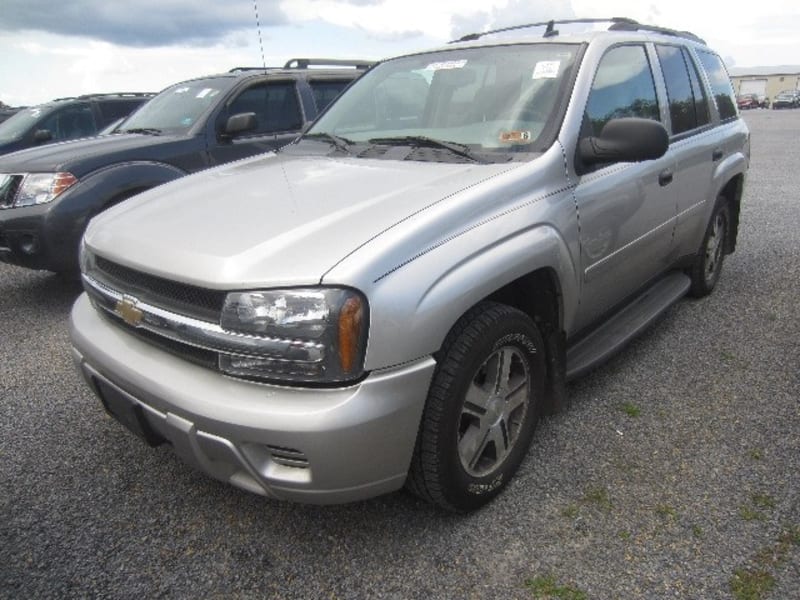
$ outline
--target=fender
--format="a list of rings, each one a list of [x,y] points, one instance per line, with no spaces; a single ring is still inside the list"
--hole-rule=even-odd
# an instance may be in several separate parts
[[[57,199],[46,215],[43,228],[47,230],[43,237],[48,240],[51,255],[60,256],[60,264],[49,267],[54,270],[73,270],[77,268],[77,251],[80,240],[91,218],[112,205],[142,191],[182,177],[185,172],[171,165],[148,161],[118,163],[99,169],[80,179],[78,183]]]
[[[368,294],[375,309],[371,316],[370,333],[365,368],[370,369],[399,364],[437,351],[454,323],[470,308],[496,291],[527,274],[540,269],[549,269],[558,274],[562,297],[563,327],[568,330],[578,303],[578,279],[574,261],[567,245],[554,226],[541,224],[524,230],[517,230],[487,245],[480,243],[490,232],[477,228],[412,261],[378,281]],[[513,226],[513,217],[507,217],[504,226]]]

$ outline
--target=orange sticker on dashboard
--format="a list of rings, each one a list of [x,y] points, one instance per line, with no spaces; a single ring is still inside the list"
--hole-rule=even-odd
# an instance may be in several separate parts
[[[532,138],[531,131],[516,130],[511,131],[502,131],[499,137],[499,141],[505,143],[529,143]]]

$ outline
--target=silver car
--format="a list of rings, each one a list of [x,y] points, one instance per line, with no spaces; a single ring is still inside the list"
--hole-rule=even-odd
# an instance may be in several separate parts
[[[94,218],[84,237],[81,258],[84,291],[71,312],[71,335],[77,364],[109,413],[150,444],[169,443],[184,459],[215,478],[272,498],[315,503],[347,502],[406,488],[433,503],[456,512],[476,509],[496,496],[514,475],[529,446],[538,420],[565,407],[565,382],[598,365],[682,297],[707,295],[716,286],[725,256],[734,251],[749,150],[749,133],[739,114],[722,60],[694,35],[615,18],[585,33],[559,33],[554,22],[471,35],[440,49],[398,57],[376,65],[348,89],[300,139],[281,150],[187,177],[137,196]]]

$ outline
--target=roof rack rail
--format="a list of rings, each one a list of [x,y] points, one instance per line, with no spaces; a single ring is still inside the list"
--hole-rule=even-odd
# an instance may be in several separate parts
[[[362,70],[367,69],[373,65],[374,61],[339,59],[313,58],[292,58],[286,62],[283,68],[288,69],[296,68],[297,69],[305,69],[311,66],[327,66],[350,67]]]
[[[81,95],[76,98],[81,99],[85,99],[109,97],[152,97],[156,95],[155,93],[151,92],[111,92],[109,93],[94,93]]]
[[[542,37],[552,37],[557,36],[559,32],[555,28],[555,24],[579,24],[612,23],[608,31],[648,31],[685,38],[704,44],[705,40],[688,31],[682,31],[642,24],[632,19],[624,17],[613,17],[609,18],[593,18],[558,20],[552,20],[543,22],[518,25],[477,33],[468,34],[448,43],[472,41],[479,40],[482,36],[535,27],[547,27]]]

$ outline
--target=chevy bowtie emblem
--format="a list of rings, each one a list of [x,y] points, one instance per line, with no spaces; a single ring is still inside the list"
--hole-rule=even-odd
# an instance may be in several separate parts
[[[119,315],[126,323],[134,327],[139,325],[143,319],[143,312],[137,307],[138,301],[136,298],[129,296],[123,296],[123,298],[117,302],[115,309],[115,313]]]

